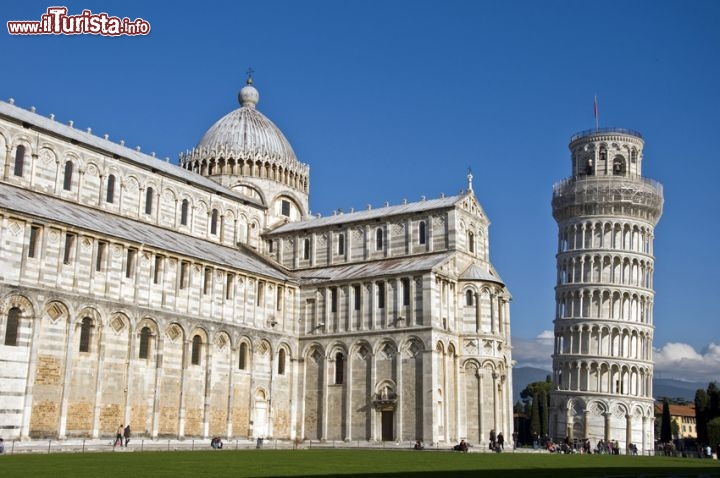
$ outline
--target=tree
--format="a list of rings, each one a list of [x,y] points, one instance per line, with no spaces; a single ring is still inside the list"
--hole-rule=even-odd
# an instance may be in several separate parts
[[[707,417],[708,422],[714,418],[720,417],[720,390],[716,382],[711,382],[708,386],[707,390],[707,394],[708,398]]]
[[[535,399],[531,402],[530,425],[530,431],[532,436],[534,437],[541,434],[542,430],[541,425],[541,419],[539,409],[539,400]]]
[[[708,432],[708,438],[710,446],[715,446],[720,445],[720,417],[716,417],[709,421],[707,426]]]
[[[671,430],[671,422],[668,399],[664,399],[663,404],[660,438],[662,443],[668,443],[672,441]]]
[[[706,391],[702,389],[698,389],[696,392],[694,401],[695,407],[697,438],[698,443],[703,444],[708,444],[707,425],[708,420],[707,417],[708,397]]]
[[[530,432],[533,436],[536,434],[540,436],[546,435],[549,430],[549,396],[552,385],[551,377],[548,375],[545,381],[539,381],[528,384],[521,392],[520,396],[526,406],[530,405],[529,413],[530,421]]]
[[[540,429],[541,427],[540,435],[544,437],[549,434],[549,412],[548,395],[545,390],[541,389],[537,395],[538,409],[540,420]]]

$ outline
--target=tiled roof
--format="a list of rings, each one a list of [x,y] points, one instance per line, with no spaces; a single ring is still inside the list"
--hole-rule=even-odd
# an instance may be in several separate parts
[[[350,264],[344,264],[321,268],[297,271],[297,275],[300,280],[317,280],[325,282],[356,280],[363,280],[381,276],[406,274],[417,272],[428,271],[448,260],[455,252],[445,252],[416,256],[393,258]]]
[[[695,407],[694,405],[683,405],[669,403],[669,411],[671,416],[679,416],[694,417],[696,416]],[[663,409],[663,403],[655,402],[655,415],[662,415]]]
[[[76,141],[92,148],[107,152],[110,155],[117,155],[131,163],[150,170],[155,170],[179,181],[189,183],[222,195],[251,204],[263,207],[262,203],[255,199],[227,188],[205,177],[176,165],[94,135],[74,128],[38,114],[4,102],[0,102],[0,115],[4,115],[36,126],[40,129],[49,131],[67,139]]]
[[[473,263],[458,277],[462,280],[469,281],[484,281],[493,282],[501,284],[504,284],[502,280],[497,273],[488,265],[482,265],[477,263]]]
[[[451,207],[465,195],[456,195],[442,198],[420,201],[406,204],[376,208],[349,213],[344,213],[331,216],[309,219],[298,222],[288,223],[279,227],[268,234],[280,234],[298,230],[317,228],[333,225],[371,220],[378,218],[386,218],[392,216],[411,213],[415,213]]]
[[[140,244],[146,245],[175,254],[186,256],[232,268],[238,269],[281,280],[290,279],[287,275],[246,251],[224,246],[136,220],[119,216],[31,191],[0,183],[0,208],[93,232]]]

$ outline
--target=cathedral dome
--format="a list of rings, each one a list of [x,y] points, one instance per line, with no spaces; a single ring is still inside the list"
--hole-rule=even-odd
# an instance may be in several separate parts
[[[238,97],[241,107],[229,113],[219,120],[203,135],[196,148],[201,150],[223,152],[242,157],[261,155],[273,160],[288,164],[297,161],[295,154],[290,144],[279,128],[256,108],[259,98],[259,93],[250,80],[247,85],[241,89]]]
[[[206,131],[195,148],[180,155],[180,166],[184,168],[212,178],[224,185],[233,187],[240,177],[244,183],[264,184],[269,181],[286,186],[306,196],[308,192],[309,166],[298,161],[290,144],[279,128],[269,119],[255,108],[259,101],[259,92],[252,84],[252,78],[248,78],[247,85],[240,90],[238,97],[240,107],[221,118]]]

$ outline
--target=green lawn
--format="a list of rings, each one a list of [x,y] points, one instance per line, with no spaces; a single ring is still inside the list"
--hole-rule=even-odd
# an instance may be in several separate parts
[[[150,477],[242,477],[335,476],[345,475],[349,477],[380,476],[399,478],[422,477],[441,477],[445,478],[486,476],[491,478],[522,477],[536,478],[593,477],[720,477],[720,461],[683,458],[592,455],[563,455],[512,453],[495,454],[459,453],[431,451],[317,450],[251,450],[241,451],[224,450],[220,451],[91,453],[23,454],[0,456],[0,477],[106,477],[127,478]]]

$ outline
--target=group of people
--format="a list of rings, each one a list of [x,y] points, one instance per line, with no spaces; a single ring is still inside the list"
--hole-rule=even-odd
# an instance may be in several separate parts
[[[118,428],[113,446],[113,448],[118,446],[127,448],[131,435],[131,430],[130,425],[125,426],[124,427],[122,423]]]
[[[211,439],[211,447],[214,449],[221,449],[223,448],[223,444],[221,438],[216,436]]]
[[[469,447],[468,443],[463,439],[457,444],[458,445],[453,446],[453,451],[456,451],[467,452]]]
[[[619,455],[620,450],[619,445],[617,440],[607,440],[599,439],[595,452],[599,454],[604,454]]]
[[[490,450],[499,453],[504,450],[504,437],[502,432],[496,433],[494,429],[491,429],[489,436],[489,446]]]

